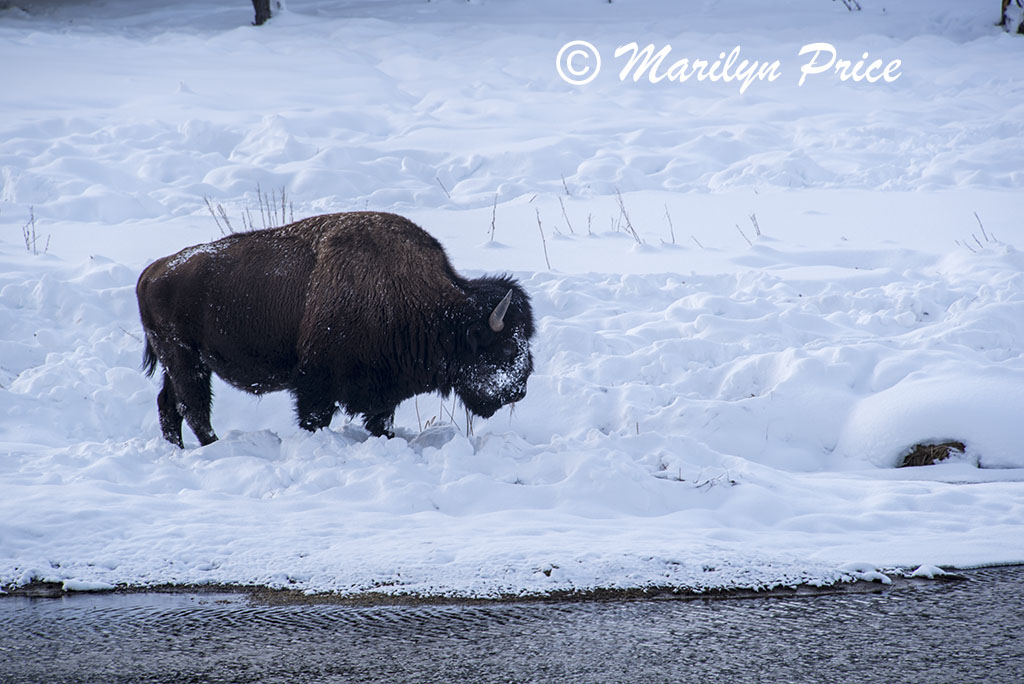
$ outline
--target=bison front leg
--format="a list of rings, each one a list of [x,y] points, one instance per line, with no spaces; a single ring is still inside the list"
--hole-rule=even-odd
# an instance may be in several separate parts
[[[299,396],[296,401],[296,411],[300,427],[311,432],[328,427],[337,409],[334,402],[315,401]]]
[[[364,426],[372,435],[377,437],[384,436],[390,438],[394,437],[393,427],[394,421],[394,407],[391,410],[377,413],[368,413],[364,414]]]
[[[299,423],[302,428],[312,432],[328,426],[337,410],[337,403],[331,390],[331,383],[326,374],[315,370],[302,369],[299,374],[293,394],[295,401],[295,408]]]

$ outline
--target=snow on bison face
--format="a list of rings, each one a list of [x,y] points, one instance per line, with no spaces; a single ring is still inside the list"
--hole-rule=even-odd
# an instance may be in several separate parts
[[[459,397],[472,413],[488,418],[503,406],[521,400],[526,394],[527,381],[534,367],[529,342],[533,334],[533,323],[528,298],[517,288],[510,289],[492,313],[485,325],[474,326],[466,333],[470,340],[470,354],[454,388]]]

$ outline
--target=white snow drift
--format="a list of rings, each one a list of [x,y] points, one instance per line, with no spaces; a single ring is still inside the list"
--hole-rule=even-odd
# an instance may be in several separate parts
[[[878,569],[1024,562],[1024,355],[1024,241],[1019,216],[1024,150],[1024,87],[1015,71],[1024,42],[995,29],[990,10],[950,0],[890,7],[866,0],[860,14],[826,0],[707,2],[684,14],[669,1],[327,2],[293,0],[268,26],[253,28],[243,2],[124,2],[37,4],[0,10],[0,63],[19,65],[0,76],[0,586],[45,579],[76,589],[169,583],[254,583],[313,591],[374,591],[486,596],[609,587],[760,587],[878,577]],[[218,382],[213,417],[221,442],[179,450],[160,439],[155,404],[157,381],[143,376],[134,282],[148,260],[220,235],[204,197],[241,229],[243,216],[262,226],[257,189],[289,197],[288,216],[367,208],[403,212],[442,240],[462,273],[512,271],[531,293],[537,318],[536,369],[524,402],[471,425],[451,400],[424,395],[399,407],[397,439],[376,439],[340,415],[329,429],[311,435],[296,427],[287,395],[251,398]],[[586,86],[573,88],[557,76],[554,55],[573,38],[589,40],[610,57],[616,46],[638,39],[713,56],[741,44],[744,54],[781,61],[784,77],[739,91],[733,83],[622,83],[611,66]],[[817,41],[903,63],[899,80],[872,84],[813,79],[799,87],[799,46]],[[963,441],[966,453],[921,469],[894,468],[914,444]]]

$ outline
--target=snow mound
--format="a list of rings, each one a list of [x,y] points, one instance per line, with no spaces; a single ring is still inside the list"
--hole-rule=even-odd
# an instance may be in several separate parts
[[[0,61],[4,95],[0,119],[0,586],[49,579],[73,590],[169,583],[261,584],[302,590],[496,596],[608,588],[672,587],[699,590],[886,579],[890,570],[1024,562],[1024,424],[1016,417],[1024,392],[1024,240],[1018,213],[1024,151],[1024,83],[1009,65],[1024,43],[994,27],[989,2],[872,3],[857,13],[825,0],[705,2],[682,15],[671,0],[605,3],[596,0],[471,2],[288,0],[288,10],[258,29],[240,0],[112,0],[102,3],[0,3]],[[159,380],[141,373],[142,338],[133,286],[146,263],[243,227],[320,213],[367,209],[404,213],[440,239],[463,274],[512,272],[532,296],[538,331],[527,398],[469,426],[453,401],[426,395],[399,406],[395,440],[375,439],[343,415],[315,435],[298,429],[286,394],[254,399],[216,381],[213,420],[221,441],[200,449],[189,433],[182,451],[161,440],[155,403]],[[739,93],[735,83],[620,81],[612,53],[630,39],[673,46],[675,58],[714,58],[738,45],[749,59],[780,60],[783,77]],[[831,40],[843,56],[902,60],[903,77],[889,84],[823,78],[798,86],[801,45]],[[583,88],[559,79],[553,60],[562,44],[588,39],[606,55],[605,71]],[[951,439],[967,444],[965,456],[923,468],[893,469],[901,453],[916,443]]]
[[[966,445],[966,458],[984,468],[1024,468],[1024,438],[1019,422],[1019,407],[1024,405],[1024,373],[991,369],[986,374],[968,376],[961,371],[943,376],[943,372],[913,374],[891,388],[860,400],[852,410],[841,432],[837,452],[852,457],[865,458],[879,466],[892,467],[915,445],[959,441]]]

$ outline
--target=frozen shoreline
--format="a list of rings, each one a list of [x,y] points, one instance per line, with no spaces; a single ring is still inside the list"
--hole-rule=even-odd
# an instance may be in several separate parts
[[[270,605],[338,605],[361,606],[438,605],[470,605],[504,603],[529,603],[645,601],[674,601],[809,597],[839,594],[881,593],[909,582],[961,582],[966,578],[958,571],[1019,566],[1013,565],[994,565],[967,568],[941,569],[929,565],[918,568],[887,569],[870,577],[851,574],[844,579],[828,584],[802,584],[755,588],[744,587],[699,589],[683,586],[648,586],[588,589],[490,595],[447,593],[427,594],[369,591],[353,594],[334,592],[305,592],[285,587],[233,584],[176,584],[103,586],[71,583],[34,581],[23,586],[8,587],[0,593],[0,598],[57,598],[79,595],[131,594],[208,595],[224,594],[244,596],[253,602]]]

